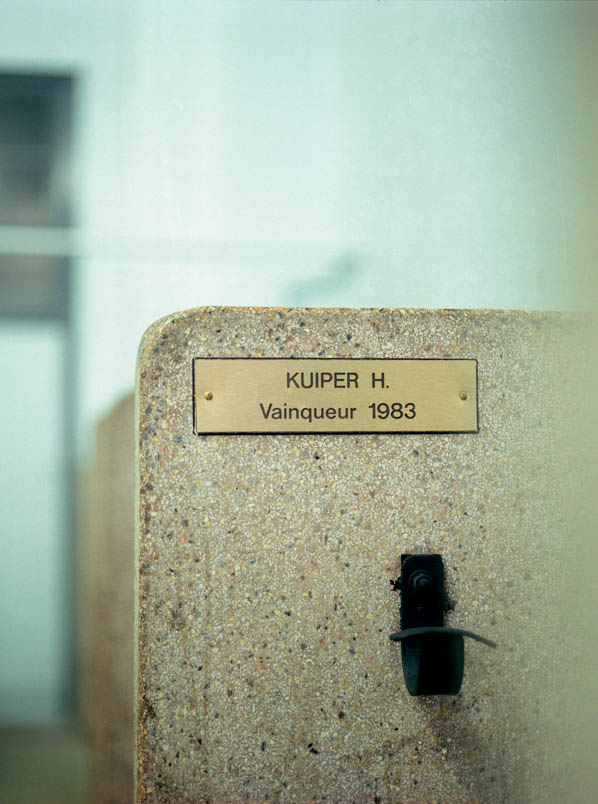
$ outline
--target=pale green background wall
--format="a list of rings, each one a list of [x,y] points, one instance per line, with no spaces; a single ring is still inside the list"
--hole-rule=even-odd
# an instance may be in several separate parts
[[[598,6],[593,3],[207,3],[149,0],[7,0],[1,5],[0,70],[71,71],[78,77],[75,126],[77,227],[75,232],[0,229],[0,251],[36,250],[69,253],[76,259],[75,301],[79,353],[78,440],[80,458],[86,455],[92,423],[133,381],[136,350],[141,333],[152,320],[180,308],[207,304],[547,308],[564,309],[588,298],[584,284],[595,268],[598,171],[595,142],[598,125]],[[10,450],[19,451],[18,431],[7,435]],[[42,570],[34,569],[27,582],[35,586]],[[46,603],[62,616],[50,591]],[[34,636],[24,629],[22,644]],[[38,666],[40,685],[47,671]]]
[[[42,723],[56,721],[64,707],[63,682],[67,661],[63,651],[70,620],[64,604],[65,501],[63,491],[65,480],[61,449],[61,433],[56,427],[56,411],[64,405],[62,382],[65,348],[63,327],[53,322],[0,326],[0,376],[2,380],[2,415],[0,419],[0,443],[2,447],[0,466],[0,484],[2,499],[0,506],[0,529],[3,557],[0,563],[0,584],[2,603],[0,611],[0,638],[2,645],[2,659],[0,663],[0,723]]]

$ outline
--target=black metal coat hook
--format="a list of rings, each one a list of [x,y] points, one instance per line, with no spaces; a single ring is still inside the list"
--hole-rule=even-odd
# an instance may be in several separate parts
[[[401,631],[390,635],[390,640],[401,642],[403,672],[407,688],[411,695],[454,695],[459,692],[463,678],[464,662],[464,637],[468,637],[494,648],[497,644],[490,640],[463,629],[444,626],[444,615],[446,598],[442,557],[436,554],[403,554],[401,558],[401,577],[400,582],[401,604]]]

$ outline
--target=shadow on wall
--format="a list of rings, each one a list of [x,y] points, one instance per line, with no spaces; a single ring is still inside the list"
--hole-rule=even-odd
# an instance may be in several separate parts
[[[360,295],[366,272],[362,258],[355,254],[348,253],[338,258],[317,278],[295,280],[289,283],[286,295],[289,306],[303,307],[314,306],[330,306],[355,305]],[[360,302],[365,303],[363,297]]]

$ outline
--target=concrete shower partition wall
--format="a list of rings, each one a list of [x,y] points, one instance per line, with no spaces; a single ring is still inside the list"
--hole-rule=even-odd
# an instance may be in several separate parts
[[[562,785],[563,765],[550,743],[560,711],[561,669],[555,653],[555,581],[568,534],[558,482],[558,422],[562,421],[562,380],[570,317],[564,314],[487,311],[201,308],[165,317],[145,332],[138,361],[137,688],[137,795],[143,802],[334,801],[547,801]],[[425,428],[400,420],[388,431],[311,432],[314,422],[290,422],[299,432],[255,433],[258,400],[282,409],[289,390],[282,375],[259,374],[266,359],[339,361],[336,370],[368,372],[368,360],[385,361],[451,361],[465,370],[456,383],[472,383],[467,390],[445,387],[434,402],[423,362],[401,386],[367,393],[354,404],[361,415],[374,398],[404,405],[417,397],[417,415],[429,404],[441,418],[427,418]],[[388,636],[399,628],[400,600],[396,589],[402,553],[437,553],[443,556],[448,594],[447,624],[470,629],[498,642],[497,650],[468,641],[463,686],[458,696],[409,696],[403,680],[400,649]],[[351,428],[336,417],[327,427]]]

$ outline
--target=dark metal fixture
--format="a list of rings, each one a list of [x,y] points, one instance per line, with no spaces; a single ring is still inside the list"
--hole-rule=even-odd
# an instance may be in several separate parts
[[[401,642],[403,672],[407,689],[411,695],[454,695],[458,693],[462,683],[464,667],[464,637],[468,637],[494,648],[497,643],[463,629],[444,626],[444,614],[446,607],[446,598],[442,557],[436,554],[403,554],[401,558],[400,592],[401,596],[401,631],[390,635],[390,640]]]

